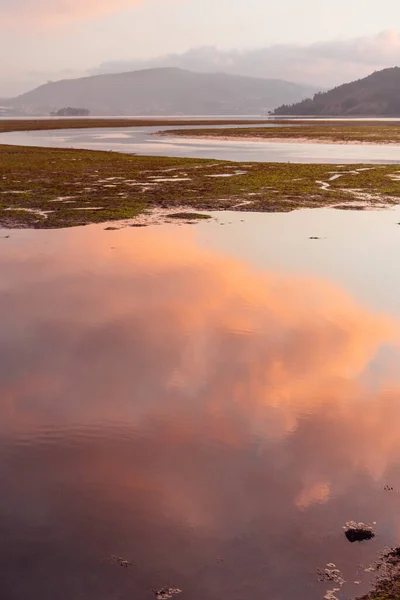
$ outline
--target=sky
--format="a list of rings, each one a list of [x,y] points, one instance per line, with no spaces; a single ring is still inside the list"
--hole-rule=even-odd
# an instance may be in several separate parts
[[[139,0],[6,0],[0,0],[0,95],[10,95],[51,79],[79,76],[106,71],[151,66],[172,62],[200,70],[224,70],[265,77],[273,76],[327,87],[358,75],[363,76],[372,70],[400,63],[400,37],[392,25],[400,22],[400,3],[396,0],[338,0],[331,2],[316,0],[287,0],[280,2],[261,0]]]

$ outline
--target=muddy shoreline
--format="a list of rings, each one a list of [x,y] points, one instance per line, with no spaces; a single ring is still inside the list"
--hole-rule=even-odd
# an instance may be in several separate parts
[[[203,134],[189,135],[185,136],[183,131],[181,133],[166,131],[168,132],[158,132],[156,135],[166,136],[171,137],[193,139],[192,138],[216,141],[228,141],[243,142],[260,143],[291,144],[295,143],[304,144],[323,144],[346,145],[365,145],[369,146],[386,145],[400,145],[400,141],[390,140],[383,141],[355,140],[339,140],[332,138],[289,137],[285,138],[280,137],[235,135],[230,136],[224,135],[220,136],[216,135]]]

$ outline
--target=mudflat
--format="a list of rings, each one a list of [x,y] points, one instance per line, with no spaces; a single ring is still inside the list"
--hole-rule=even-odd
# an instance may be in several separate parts
[[[363,209],[390,206],[398,203],[400,196],[400,165],[336,165],[269,163],[250,163],[182,158],[135,156],[109,152],[12,146],[0,146],[0,157],[2,168],[0,183],[0,225],[7,227],[55,228],[125,219],[133,219],[150,213],[155,209],[176,209],[189,211],[238,210],[266,212],[285,212],[300,208],[334,207]]]

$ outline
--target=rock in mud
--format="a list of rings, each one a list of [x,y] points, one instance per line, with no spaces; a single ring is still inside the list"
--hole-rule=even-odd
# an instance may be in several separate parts
[[[372,526],[363,523],[359,523],[352,521],[346,523],[344,528],[346,537],[350,543],[359,542],[371,539],[375,537],[375,533]]]

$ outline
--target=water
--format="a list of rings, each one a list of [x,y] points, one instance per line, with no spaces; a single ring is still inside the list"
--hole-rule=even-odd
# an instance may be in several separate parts
[[[155,597],[151,589],[167,586],[183,589],[182,600],[251,600],[255,598],[319,600],[335,585],[317,582],[316,569],[334,561],[347,579],[341,598],[352,598],[368,589],[369,577],[363,570],[386,544],[398,544],[400,473],[399,291],[400,211],[362,212],[311,210],[282,214],[219,213],[212,222],[105,231],[103,225],[56,231],[0,231],[1,290],[0,379],[2,418],[0,424],[0,587],[3,600],[149,600]],[[342,526],[351,519],[377,523],[375,540],[354,546],[345,539]],[[125,569],[110,560],[112,554],[134,563]],[[386,483],[394,487],[394,492],[384,492]]]
[[[287,143],[219,140],[165,136],[156,136],[157,131],[167,131],[173,129],[194,129],[194,126],[184,127],[177,125],[169,127],[156,126],[152,127],[91,129],[15,132],[0,134],[0,143],[5,144],[102,150],[160,156],[203,158],[240,161],[310,163],[378,163],[383,164],[400,162],[399,146],[395,145],[328,144],[316,143]],[[272,122],[267,127],[276,127]],[[213,126],[216,130],[222,126]],[[200,129],[204,126],[195,126]]]

